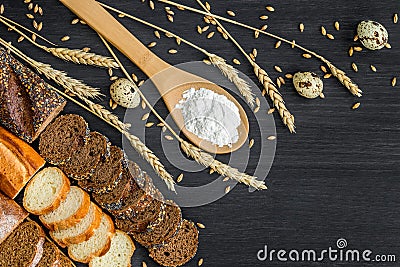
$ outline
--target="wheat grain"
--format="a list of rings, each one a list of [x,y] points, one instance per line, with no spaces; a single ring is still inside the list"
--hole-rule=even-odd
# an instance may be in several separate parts
[[[310,59],[312,56],[310,54],[306,53],[305,52],[302,56],[305,58]]]
[[[358,68],[356,64],[353,62],[351,65],[353,70],[356,72],[358,72]]]
[[[178,51],[174,49],[171,49],[167,52],[171,54],[176,54]]]
[[[148,44],[147,47],[151,48],[156,46],[157,43],[156,42],[152,42]]]
[[[207,35],[208,40],[209,39],[212,38],[214,36],[215,32],[213,31],[211,32]]]
[[[336,38],[331,34],[327,33],[329,34],[326,34],[327,38],[333,40]]]
[[[334,24],[335,29],[338,31],[340,30],[340,23],[337,21],[335,21]]]
[[[332,74],[330,73],[326,73],[323,77],[324,79],[328,79],[331,78]]]
[[[70,40],[70,37],[68,36],[63,36],[60,40],[63,42]]]
[[[374,65],[370,65],[371,70],[374,72],[378,71],[377,70],[375,66]]]
[[[155,6],[153,1],[151,0],[149,2],[149,6],[153,11],[155,8]]]
[[[271,141],[275,140],[276,138],[276,136],[270,135],[272,136],[268,136],[267,139]]]
[[[154,33],[154,34],[159,40],[161,37],[159,31],[155,30]]]
[[[275,11],[274,7],[270,6],[266,6],[266,10],[271,11],[269,12],[274,12]]]
[[[204,224],[198,222],[198,223],[195,224],[199,227],[199,228],[204,229],[206,228]]]
[[[239,60],[235,58],[231,61],[235,64],[240,65],[241,64]]]
[[[354,48],[352,47],[350,47],[348,53],[350,57],[352,57],[354,52]]]
[[[288,74],[285,74],[285,77],[288,79],[292,79],[293,77],[294,76],[290,73],[286,73]]]
[[[398,23],[398,15],[396,12],[393,16],[393,23],[396,24]]]
[[[33,3],[29,3],[28,8],[28,10],[32,10],[33,8]]]
[[[355,42],[358,41],[359,38],[357,34],[353,37],[353,41]]]
[[[397,78],[395,77],[393,77],[391,81],[392,88],[393,87],[395,87],[397,83]]]
[[[147,267],[146,261],[145,263],[143,260],[142,265],[142,267]]]
[[[320,66],[321,71],[324,71],[322,72],[327,73],[327,70],[325,66],[323,65]]]
[[[352,107],[353,110],[358,109],[360,107],[361,103],[360,102],[356,102],[358,103],[355,103]]]
[[[150,114],[151,113],[147,113],[143,115],[141,119],[143,121],[147,120],[149,118]]]
[[[267,114],[272,114],[275,110],[275,108],[270,108],[267,112]]]
[[[279,48],[280,47],[282,42],[281,41],[277,41],[275,45],[275,48]]]
[[[254,139],[251,139],[249,142],[249,148],[251,149],[253,147],[254,143]]]
[[[301,23],[300,22],[299,27],[300,32],[304,32],[305,27],[303,23]]]
[[[355,50],[353,51],[360,52],[364,49],[362,47],[358,46],[357,46],[353,48]]]
[[[30,19],[34,19],[34,16],[33,15],[28,13],[27,15],[26,13],[26,17]]]
[[[230,186],[227,186],[224,191],[226,195],[227,194],[230,192],[231,188]]]
[[[236,15],[233,11],[229,10],[228,9],[227,14],[230,16],[235,17]]]
[[[198,266],[202,266],[203,262],[203,258],[200,258],[198,262]]]
[[[269,17],[267,15],[263,15],[259,17],[261,20],[267,20]]]
[[[145,127],[149,128],[153,126],[154,124],[154,122],[149,122],[145,124]]]
[[[176,182],[179,183],[183,180],[183,176],[184,176],[182,172],[177,178]]]
[[[39,8],[38,4],[37,4],[34,6],[34,10],[33,8],[34,13],[37,13]]]
[[[326,36],[327,34],[326,30],[324,26],[321,26],[321,32],[323,36]]]
[[[282,73],[282,70],[279,66],[275,65],[274,68],[277,72]]]
[[[390,44],[391,43],[386,43],[385,46],[387,49],[391,49],[392,48]]]
[[[165,135],[164,137],[165,139],[171,141],[175,139],[173,137],[169,135]]]

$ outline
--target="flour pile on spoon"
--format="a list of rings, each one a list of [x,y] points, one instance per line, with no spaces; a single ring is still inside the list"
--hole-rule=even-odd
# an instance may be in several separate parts
[[[181,109],[183,116],[186,129],[200,138],[208,141],[215,145],[221,147],[226,145],[230,147],[238,141],[239,136],[237,128],[241,123],[239,110],[233,102],[229,100],[226,96],[218,94],[211,90],[203,88],[196,90],[194,87],[184,92],[183,98],[176,106],[176,108]]]

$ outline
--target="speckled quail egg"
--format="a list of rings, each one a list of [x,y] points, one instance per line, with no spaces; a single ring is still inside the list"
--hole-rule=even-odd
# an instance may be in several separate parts
[[[365,47],[368,49],[373,50],[378,50],[382,48],[387,44],[388,40],[388,33],[384,26],[376,21],[367,20],[359,23],[357,29],[357,33],[360,41],[363,45]]]
[[[303,97],[312,99],[318,97],[319,95],[322,99],[324,97],[323,92],[322,94],[323,88],[323,82],[318,76],[318,75],[312,72],[297,72],[293,77],[293,83],[296,90]]]
[[[134,108],[138,106],[140,102],[140,97],[138,93],[134,90],[134,85],[127,79],[123,78],[119,78],[113,82],[110,87],[110,93],[111,97],[113,100],[115,102],[119,105],[126,108]]]

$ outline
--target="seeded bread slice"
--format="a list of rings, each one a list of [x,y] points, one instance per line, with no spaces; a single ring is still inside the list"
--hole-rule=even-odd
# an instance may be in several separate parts
[[[108,143],[108,139],[103,135],[97,132],[91,132],[85,144],[76,150],[71,157],[71,159],[61,166],[62,169],[67,176],[74,179],[80,180],[89,178],[93,173],[101,158],[102,157],[106,156],[109,150]]]
[[[181,223],[182,217],[180,208],[176,204],[169,200],[165,209],[165,214],[162,221],[161,221],[145,232],[133,232],[131,233],[135,240],[145,247],[148,247],[165,243],[168,243],[171,239],[176,233]]]
[[[44,130],[40,137],[39,148],[41,156],[45,158],[47,162],[57,165],[68,161],[79,146],[83,145],[89,133],[89,129],[87,123],[81,116],[73,114],[67,114],[59,117]]]
[[[66,229],[75,225],[81,221],[86,215],[89,211],[90,205],[90,198],[88,194],[80,188],[75,186],[71,186],[68,194],[66,198],[60,205],[58,208],[51,212],[40,216],[39,218],[45,226],[47,228],[52,231]]]
[[[50,231],[50,235],[60,246],[64,248],[70,244],[77,244],[86,241],[94,235],[94,231],[99,227],[102,215],[101,209],[92,202],[88,213],[80,222],[73,226],[64,230]]]
[[[70,189],[70,183],[68,179],[61,170],[55,167],[48,167],[38,172],[31,180],[28,184],[26,188],[24,193],[23,204],[24,208],[29,212],[36,215],[42,215],[50,212],[54,210],[59,207],[61,202],[65,200]]]
[[[63,254],[61,254],[59,263],[57,267],[74,267],[73,263],[72,262],[68,257]]]
[[[71,259],[83,263],[88,263],[92,258],[96,257],[100,257],[106,254],[110,247],[111,243],[111,239],[115,232],[114,226],[113,222],[109,216],[103,213],[100,225],[95,231],[94,235],[88,240],[77,244],[71,244],[68,248],[68,253]]]
[[[52,243],[46,240],[43,246],[43,255],[37,266],[38,267],[58,267],[59,265],[58,266],[60,259],[60,254],[61,254],[58,248]]]
[[[111,267],[109,266],[118,267],[131,267],[131,258],[135,250],[135,246],[132,240],[129,235],[128,235],[122,231],[117,230],[114,236],[112,237],[109,251],[101,257],[96,257],[91,260],[88,267]]]
[[[8,266],[13,267],[20,266],[35,267],[38,263],[42,257],[43,253],[43,245],[45,241],[45,234],[41,227],[35,222],[31,221],[32,222],[24,222],[17,228],[14,231],[5,241],[0,244],[0,266]]]
[[[159,264],[163,266],[169,266],[173,267],[180,266],[186,263],[194,257],[197,252],[198,244],[198,231],[194,223],[187,220],[183,220],[182,224],[179,230],[176,235],[172,238],[170,242],[161,246],[154,246],[149,249],[149,256],[155,261]]]
[[[110,156],[100,162],[97,166],[93,175],[89,179],[85,180],[79,181],[79,185],[87,191],[91,192],[100,193],[98,194],[109,192],[114,189],[117,185],[122,176],[123,165],[124,165],[126,160],[124,152],[119,148],[115,146],[111,146],[110,151]]]

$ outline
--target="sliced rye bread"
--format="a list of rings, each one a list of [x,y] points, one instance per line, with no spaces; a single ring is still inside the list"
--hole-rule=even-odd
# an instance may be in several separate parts
[[[74,152],[76,152],[77,148],[83,144],[89,133],[89,129],[87,123],[81,116],[74,114],[67,114],[59,117],[44,130],[40,137],[39,147],[40,155],[45,158],[47,162],[57,165],[65,162],[69,160]]]
[[[62,230],[54,231],[50,231],[49,233],[53,240],[60,246],[64,248],[71,244],[77,244],[86,241],[94,235],[94,231],[99,227],[102,215],[102,211],[98,206],[93,203],[92,202],[88,213],[80,222],[73,226],[69,228]]]
[[[22,223],[26,217],[30,214],[27,212],[12,199],[4,195],[0,191],[0,244]]]
[[[165,204],[158,200],[154,199],[151,204],[146,207],[143,211],[136,213],[134,217],[124,218],[115,218],[116,227],[128,233],[139,232],[143,232],[147,230],[152,228],[162,220],[165,213]]]
[[[36,215],[42,215],[50,212],[54,210],[60,206],[61,202],[65,200],[70,189],[70,181],[64,174],[61,170],[56,167],[49,167],[43,169],[36,174],[30,181],[27,186],[24,193],[23,204],[24,208],[29,212]]]
[[[111,243],[111,239],[115,232],[114,224],[111,218],[107,215],[103,213],[100,225],[95,231],[94,235],[86,241],[82,242],[78,244],[71,244],[68,248],[68,253],[71,259],[78,262],[84,263],[88,263],[92,258],[97,257],[101,257],[107,253],[110,247]]]
[[[180,266],[186,263],[194,257],[197,252],[198,244],[198,231],[194,223],[187,220],[183,220],[179,230],[173,238],[167,243],[161,246],[154,246],[148,249],[149,251],[149,255],[154,261],[163,266],[169,266],[173,267]]]
[[[130,188],[131,190],[131,185],[132,177],[127,168],[124,168],[121,179],[120,180],[115,188],[109,192],[100,194],[98,193],[93,193],[92,195],[95,201],[103,208],[109,211],[120,209],[122,207],[123,201],[128,195]]]
[[[44,245],[43,246],[43,255],[37,266],[38,267],[58,267],[59,265],[58,266],[60,259],[60,252],[56,245],[55,245],[49,241],[45,241]]]
[[[81,221],[85,217],[89,211],[90,207],[90,196],[84,191],[78,187],[72,185],[68,194],[66,198],[60,205],[58,208],[51,212],[40,216],[39,218],[46,228],[53,231],[58,230],[66,229],[75,225]]]
[[[43,253],[43,245],[45,241],[45,234],[41,227],[35,222],[31,221],[29,222],[25,222],[20,225],[12,233],[5,241],[0,244],[0,266],[20,266],[35,267],[38,263],[42,257]]]
[[[109,251],[104,255],[100,257],[96,257],[91,260],[88,267],[111,267],[109,266],[118,267],[131,267],[131,258],[135,250],[135,246],[130,236],[122,231],[117,230],[114,236],[112,237]]]
[[[115,188],[120,180],[122,175],[122,171],[125,164],[126,158],[125,153],[119,148],[115,146],[111,146],[110,151],[110,156],[99,162],[92,176],[88,179],[79,181],[78,184],[88,192],[103,193],[109,192]]]
[[[63,254],[61,254],[60,257],[60,259],[57,267],[74,267],[73,263],[72,262],[68,257]]]
[[[158,223],[152,226],[151,228],[144,232],[132,232],[131,234],[137,242],[146,247],[157,245],[169,242],[176,233],[181,223],[182,219],[181,209],[177,205],[171,201],[167,201],[166,206],[164,211],[165,213],[163,219]]]
[[[109,142],[107,138],[103,135],[97,132],[91,132],[87,139],[86,143],[81,146],[74,152],[69,161],[62,165],[60,167],[68,177],[78,180],[87,179],[93,174],[102,157],[105,157],[109,152]]]

